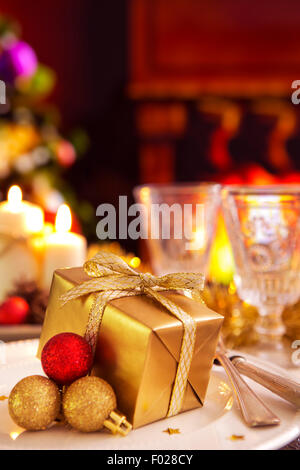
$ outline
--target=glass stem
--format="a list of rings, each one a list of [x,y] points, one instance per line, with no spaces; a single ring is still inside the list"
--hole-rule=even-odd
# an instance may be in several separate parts
[[[286,330],[285,326],[282,320],[282,314],[284,307],[279,305],[267,305],[259,308],[259,318],[255,327],[256,330],[259,335],[271,340],[280,340],[284,334]]]

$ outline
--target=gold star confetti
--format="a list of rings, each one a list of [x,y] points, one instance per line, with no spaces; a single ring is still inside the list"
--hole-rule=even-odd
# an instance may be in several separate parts
[[[231,435],[229,439],[233,441],[244,440],[245,438],[245,436],[241,435]]]
[[[167,429],[162,432],[167,433],[170,435],[176,434],[180,434],[180,430],[178,429],[167,428]]]
[[[0,396],[0,401],[4,401],[8,399],[8,397],[6,396]]]

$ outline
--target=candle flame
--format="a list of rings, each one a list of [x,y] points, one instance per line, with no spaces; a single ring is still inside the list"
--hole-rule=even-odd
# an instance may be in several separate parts
[[[148,187],[143,187],[141,190],[140,196],[143,203],[145,204],[149,202],[150,194],[150,188]]]
[[[203,249],[205,245],[205,231],[204,227],[201,227],[197,229],[194,234],[194,239],[193,241],[198,249]]]
[[[22,191],[20,187],[15,185],[9,189],[7,197],[9,203],[13,206],[17,206],[21,203],[22,199]]]
[[[61,232],[65,233],[70,231],[72,224],[72,217],[70,209],[68,205],[64,204],[59,207],[56,217],[55,226],[56,232]]]

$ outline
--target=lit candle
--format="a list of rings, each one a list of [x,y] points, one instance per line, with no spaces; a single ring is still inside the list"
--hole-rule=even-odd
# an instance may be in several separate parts
[[[32,236],[37,234],[43,229],[44,219],[44,214],[42,209],[38,206],[22,200],[22,190],[17,186],[13,186],[9,189],[7,200],[0,204],[0,301],[3,301],[9,292],[15,289],[17,281],[37,281],[39,276],[39,264],[31,244]]]
[[[22,199],[22,190],[17,186],[12,186],[8,192],[7,201],[0,203],[0,233],[18,238],[25,238],[32,234],[40,232],[42,230],[44,222],[44,215],[43,211],[40,207]]]
[[[83,236],[70,232],[72,221],[71,211],[67,205],[62,205],[58,210],[56,218],[55,228],[55,232],[51,234],[46,238],[45,245],[44,267],[43,282],[43,287],[46,289],[50,289],[53,273],[56,269],[68,267],[82,266],[86,260],[87,250],[87,245],[86,240]]]

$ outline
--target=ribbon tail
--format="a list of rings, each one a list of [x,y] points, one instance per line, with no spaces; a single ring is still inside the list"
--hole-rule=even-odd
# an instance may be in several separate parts
[[[115,290],[111,290],[109,291],[101,292],[100,294],[96,295],[92,306],[89,315],[86,331],[84,336],[90,345],[94,354],[96,349],[98,338],[99,330],[101,326],[102,321],[105,309],[108,303],[113,300],[127,296],[134,296],[137,294],[133,291]]]
[[[104,295],[102,292],[100,295],[96,295],[91,309],[89,315],[88,323],[84,337],[90,345],[92,349],[94,356],[95,352],[97,343],[98,332],[100,328],[104,312],[106,306],[106,302],[104,299]]]
[[[196,338],[196,326],[194,321],[189,321],[184,323],[184,333],[182,343],[182,352],[177,369],[174,386],[172,392],[169,409],[167,416],[171,417],[178,414],[182,408],[184,397],[185,392],[187,385],[189,373],[193,356]]]
[[[193,299],[194,300],[203,303],[201,304],[205,304],[204,300],[203,299],[202,292],[204,292],[198,289],[194,289],[192,290],[191,291],[191,295]]]
[[[196,324],[195,320],[176,304],[157,292],[151,289],[145,289],[145,293],[154,298],[184,324],[184,331],[181,348],[180,356],[173,388],[167,417],[170,417],[176,415],[181,411],[185,392],[187,386],[190,369],[193,357],[196,339]]]

